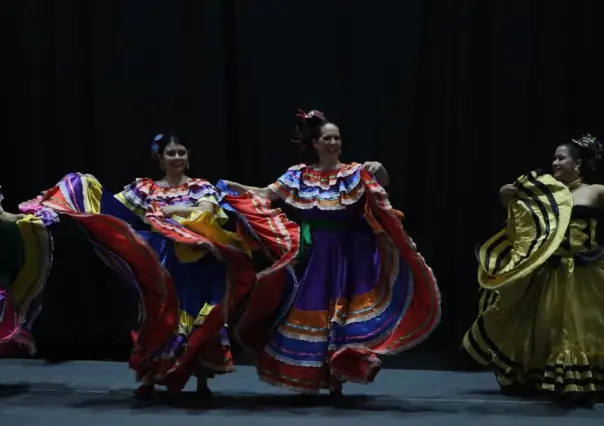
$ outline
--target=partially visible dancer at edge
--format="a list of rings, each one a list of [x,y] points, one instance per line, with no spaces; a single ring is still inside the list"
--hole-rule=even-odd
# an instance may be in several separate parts
[[[32,326],[39,313],[41,296],[46,279],[52,264],[52,238],[42,222],[33,216],[28,216],[7,212],[2,208],[3,194],[0,186],[0,357],[26,357],[36,354],[36,348],[31,331]]]
[[[34,200],[20,205],[23,212],[39,214],[67,214],[81,223],[90,233],[95,244],[100,239],[123,243],[124,238],[113,234],[109,225],[118,223],[132,232],[150,254],[147,265],[141,265],[150,277],[166,277],[170,288],[163,290],[164,296],[169,293],[169,309],[154,320],[158,333],[150,329],[155,344],[143,359],[135,353],[131,363],[141,384],[135,392],[136,397],[145,398],[151,396],[156,385],[165,385],[173,396],[177,396],[193,374],[197,377],[197,390],[203,400],[211,396],[206,379],[234,369],[226,327],[232,313],[249,293],[256,282],[256,275],[251,260],[251,250],[262,246],[270,252],[276,260],[264,274],[264,284],[272,279],[287,281],[285,266],[278,258],[289,250],[281,243],[289,239],[273,231],[267,223],[271,221],[283,228],[293,227],[279,211],[271,210],[238,212],[208,181],[186,176],[190,158],[190,149],[175,135],[157,135],[151,145],[151,154],[164,174],[161,179],[139,178],[116,195],[107,192],[95,177],[78,173],[67,174],[57,185]],[[225,210],[233,212],[238,223],[234,232],[223,229],[229,219]],[[123,256],[135,256],[135,252],[127,251]],[[290,250],[297,252],[297,244],[293,244]]]
[[[482,289],[478,318],[463,339],[463,347],[472,358],[493,370],[503,392],[514,394],[544,393],[554,396],[563,404],[593,405],[604,390],[604,251],[596,239],[596,227],[604,205],[604,186],[585,183],[601,157],[602,147],[596,138],[588,134],[557,147],[552,164],[552,175],[533,171],[500,188],[501,202],[508,211],[508,225],[479,248],[479,283]]]
[[[222,183],[243,197],[257,196],[273,201],[281,200],[299,212],[302,221],[300,227],[300,251],[295,268],[298,284],[292,297],[285,299],[286,305],[277,305],[281,310],[277,327],[266,332],[242,333],[242,341],[260,353],[257,368],[260,379],[270,384],[306,394],[317,394],[322,389],[329,389],[331,396],[342,396],[342,383],[347,381],[365,384],[372,382],[380,370],[380,355],[392,355],[413,347],[429,336],[439,323],[441,314],[440,296],[435,277],[402,227],[402,213],[391,208],[384,186],[388,183],[388,175],[381,163],[369,162],[362,164],[340,162],[342,142],[338,126],[327,120],[321,112],[298,113],[295,142],[304,148],[316,150],[317,162],[311,165],[299,164],[291,167],[274,183],[264,188],[251,187],[228,181]],[[256,321],[266,323],[263,315],[272,315],[272,308],[248,318],[238,327],[244,331]],[[271,288],[265,291],[265,308],[270,307]]]

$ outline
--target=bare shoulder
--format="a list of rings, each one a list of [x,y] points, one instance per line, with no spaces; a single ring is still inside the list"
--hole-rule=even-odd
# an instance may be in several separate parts
[[[598,184],[592,184],[594,185],[589,185],[588,190],[590,194],[590,198],[594,200],[598,208],[603,209],[604,209],[604,185]]]
[[[589,190],[592,192],[599,194],[604,194],[604,185],[600,184],[591,184],[593,185],[589,185]]]

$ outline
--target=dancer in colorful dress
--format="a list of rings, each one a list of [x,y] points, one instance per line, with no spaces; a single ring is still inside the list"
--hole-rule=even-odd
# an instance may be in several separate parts
[[[52,239],[41,221],[32,216],[7,212],[2,207],[2,191],[0,186],[0,356],[9,356],[14,357],[35,355],[36,349],[31,333],[31,327],[40,312],[40,303],[43,287],[52,263]]]
[[[553,160],[553,175],[534,172],[522,176],[513,184],[506,185],[500,189],[501,202],[508,210],[507,226],[479,248],[479,282],[481,289],[479,317],[463,339],[463,347],[476,361],[493,369],[499,384],[505,393],[543,392],[556,396],[564,403],[593,403],[604,388],[604,250],[596,241],[596,226],[604,205],[604,186],[585,184],[584,179],[593,170],[603,151],[600,143],[589,134],[558,147]]]
[[[189,167],[189,151],[175,135],[157,135],[152,146],[152,153],[165,175],[161,180],[138,179],[115,197],[137,215],[151,221],[154,229],[141,233],[158,254],[162,263],[172,275],[180,300],[180,319],[178,328],[172,341],[167,344],[163,353],[157,354],[157,365],[142,376],[143,383],[135,393],[140,397],[150,396],[156,378],[160,384],[167,373],[183,362],[181,358],[189,357],[193,359],[191,372],[197,376],[197,392],[208,397],[211,393],[207,386],[207,377],[234,371],[234,366],[226,327],[222,326],[215,334],[199,340],[197,334],[203,334],[205,330],[202,326],[213,309],[224,309],[220,315],[226,325],[228,317],[226,313],[227,306],[216,307],[224,300],[235,304],[248,293],[255,280],[255,274],[251,261],[251,249],[237,233],[224,230],[228,217],[219,204],[219,192],[206,180],[187,177],[186,171]],[[194,245],[176,243],[183,231],[193,232],[196,240],[200,236],[208,240]],[[216,243],[231,248],[226,262],[222,253],[209,242]]]
[[[388,176],[382,165],[376,162],[343,164],[339,161],[342,145],[339,128],[317,111],[299,114],[296,141],[304,147],[316,150],[318,162],[312,165],[299,164],[292,167],[274,183],[265,188],[257,188],[226,181],[226,185],[244,197],[251,193],[275,201],[279,199],[300,212],[300,252],[297,260],[296,274],[299,281],[292,297],[288,297],[272,333],[263,335],[248,332],[255,321],[265,322],[260,311],[239,326],[243,342],[260,352],[257,368],[262,381],[306,394],[315,394],[326,387],[334,397],[342,395],[342,382],[368,383],[373,381],[380,368],[379,355],[391,355],[415,346],[429,336],[439,322],[441,313],[440,296],[434,275],[401,225],[402,214],[391,207],[384,189]],[[264,315],[274,315],[267,302]],[[271,297],[270,291],[265,290],[266,302]]]
[[[94,250],[104,264],[120,276],[123,282],[135,290],[139,297],[138,322],[132,331],[133,349],[130,358],[130,367],[137,371],[143,369],[171,336],[178,323],[178,299],[171,277],[162,266],[156,254],[136,230],[144,229],[147,225],[141,220],[122,206],[123,211],[130,213],[129,222],[106,213],[103,209],[107,206],[121,205],[112,195],[105,192],[98,182],[91,176],[74,173],[66,176],[54,187],[44,192],[36,198],[23,203],[19,207],[20,211],[38,222],[52,234],[54,228],[61,225],[61,217],[66,216],[72,219],[83,228]]]
[[[124,239],[117,235],[100,235],[101,225],[91,231],[89,224],[109,222],[129,229],[134,234],[128,238],[139,240],[153,255],[143,267],[150,276],[167,280],[169,303],[162,317],[154,318],[157,329],[152,352],[146,350],[144,358],[137,356],[132,364],[142,385],[134,393],[139,397],[150,397],[156,384],[165,385],[174,396],[181,391],[192,374],[197,376],[198,392],[207,398],[211,393],[207,386],[207,378],[234,369],[226,327],[230,315],[256,283],[256,275],[250,257],[252,247],[268,249],[275,260],[261,281],[267,283],[276,276],[280,281],[287,282],[281,271],[286,267],[278,258],[287,255],[288,249],[280,243],[288,240],[287,236],[271,231],[270,223],[276,228],[288,226],[284,216],[275,211],[256,212],[248,207],[239,212],[208,181],[186,176],[190,158],[188,148],[174,135],[158,135],[152,143],[151,152],[165,176],[157,181],[147,178],[139,178],[115,196],[107,192],[93,176],[75,173],[65,176],[55,187],[36,199],[21,206],[23,212],[67,214],[80,222],[91,234],[93,239],[103,238],[119,245]],[[222,228],[228,219],[225,208],[238,218],[235,233]],[[298,247],[295,243],[289,251],[295,252]],[[129,271],[117,269],[127,276]]]

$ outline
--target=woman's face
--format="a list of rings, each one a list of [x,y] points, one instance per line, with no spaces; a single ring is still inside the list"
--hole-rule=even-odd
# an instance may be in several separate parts
[[[339,128],[335,125],[331,123],[328,123],[321,127],[321,133],[319,138],[313,140],[313,145],[315,148],[319,157],[328,159],[334,157],[338,159],[341,153],[341,138]]]
[[[578,179],[580,175],[580,169],[581,161],[573,158],[568,147],[563,144],[556,149],[552,166],[553,176],[558,180],[565,183],[570,183]]]
[[[160,164],[163,170],[167,173],[177,174],[180,173],[183,175],[189,164],[188,150],[183,145],[172,142],[166,146],[160,157]]]

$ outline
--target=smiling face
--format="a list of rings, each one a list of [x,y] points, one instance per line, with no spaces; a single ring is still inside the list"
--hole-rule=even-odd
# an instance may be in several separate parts
[[[335,125],[331,123],[327,123],[321,127],[319,136],[313,140],[313,145],[320,159],[338,159],[341,153],[341,138],[339,128]]]
[[[556,149],[552,166],[553,176],[558,180],[565,183],[570,183],[576,180],[580,177],[580,172],[581,160],[574,157],[570,147],[566,145],[561,145]]]
[[[162,169],[168,174],[184,174],[187,168],[189,163],[188,150],[182,144],[171,142],[165,148],[159,157],[159,162]]]

